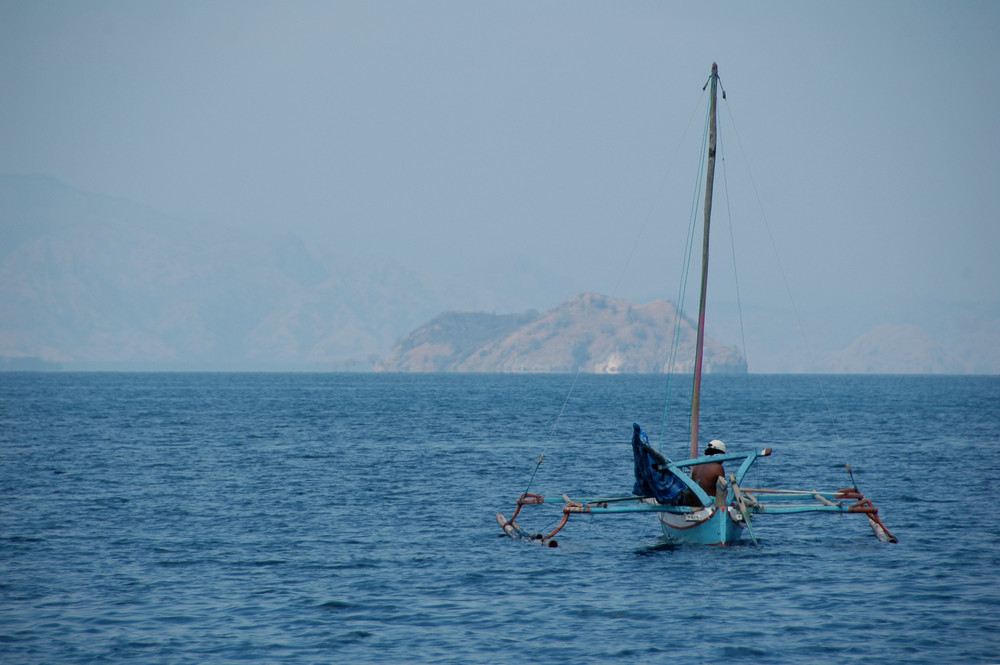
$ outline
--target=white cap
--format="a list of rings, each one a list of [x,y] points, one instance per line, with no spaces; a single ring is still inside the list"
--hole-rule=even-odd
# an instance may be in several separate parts
[[[706,449],[706,453],[713,449],[718,452],[722,453],[726,453],[726,447],[724,443],[720,440],[715,439],[711,441]]]

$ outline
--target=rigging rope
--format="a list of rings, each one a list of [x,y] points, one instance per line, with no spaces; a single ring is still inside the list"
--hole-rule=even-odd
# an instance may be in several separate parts
[[[705,96],[703,88],[702,98],[695,105],[666,170],[660,182],[657,193],[653,198],[642,224],[613,289],[611,298],[615,298],[633,257],[644,233],[649,224],[656,206],[663,191],[664,187],[675,164],[681,148],[690,130],[692,123]]]
[[[706,109],[705,121],[701,143],[702,148],[696,171],[696,182],[690,208],[687,233],[682,260],[682,269],[676,303],[675,322],[666,371],[667,375],[666,392],[660,427],[660,432],[657,448],[662,450],[666,429],[666,421],[670,403],[670,397],[677,356],[680,345],[680,336],[684,319],[683,315],[697,226],[697,220],[703,184],[702,174],[707,157],[709,125],[709,115]]]
[[[799,333],[813,367],[817,366],[814,353],[806,335],[800,314],[793,295],[788,278],[780,258],[777,248],[751,169],[730,107],[727,102],[725,105],[729,115],[740,152],[746,165],[749,178],[774,257],[786,290],[794,315]],[[817,380],[836,438],[841,440],[836,418],[833,411],[821,378],[817,373]]]
[[[658,191],[645,215],[642,224],[612,291],[611,299],[616,298],[623,279],[634,256],[643,235],[651,219],[656,206],[677,160],[681,148],[689,132],[705,94],[704,89],[700,100],[695,104],[687,124],[658,187]],[[536,463],[524,493],[529,491],[539,467],[542,462],[559,423],[565,411],[583,369],[578,366],[573,381],[545,442],[542,453]],[[673,357],[670,361],[671,373],[673,365]],[[689,240],[689,244],[694,241]]]
[[[745,330],[742,309],[742,300],[740,290],[740,285],[735,246],[735,236],[733,228],[725,155],[723,149],[721,126],[720,124],[718,134],[718,150],[722,167],[723,183],[726,204],[727,220],[730,233],[730,239],[737,304],[737,309],[740,332],[740,337],[745,369],[746,384],[749,389],[749,379],[747,351],[745,336]]]

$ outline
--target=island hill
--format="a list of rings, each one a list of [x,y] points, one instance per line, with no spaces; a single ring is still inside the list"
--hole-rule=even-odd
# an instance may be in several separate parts
[[[579,372],[600,374],[629,373],[663,373],[669,370],[671,340],[679,319],[676,307],[670,302],[661,300],[640,305],[591,293],[576,296],[544,313],[533,312],[500,315],[478,312],[447,312],[437,316],[408,335],[397,344],[386,359],[376,365],[376,371],[393,372],[551,373]],[[706,336],[703,371],[718,373],[745,372],[745,360],[736,348],[724,346]],[[696,326],[686,319],[680,318],[680,343],[673,369],[681,373],[693,373]]]

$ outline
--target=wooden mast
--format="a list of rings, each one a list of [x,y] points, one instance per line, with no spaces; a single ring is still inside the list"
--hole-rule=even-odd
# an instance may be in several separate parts
[[[698,434],[701,380],[704,345],[706,301],[708,272],[710,225],[716,150],[716,105],[718,74],[717,63],[713,63],[711,76],[709,82],[711,86],[709,121],[709,140],[704,219],[703,253],[699,311],[691,416],[691,443],[690,454],[691,458],[698,457]]]

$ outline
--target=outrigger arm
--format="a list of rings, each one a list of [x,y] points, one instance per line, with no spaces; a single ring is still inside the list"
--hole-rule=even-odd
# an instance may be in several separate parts
[[[752,516],[761,514],[782,515],[815,512],[848,514],[859,513],[867,515],[871,527],[880,541],[894,543],[899,541],[878,517],[878,510],[870,500],[864,497],[852,480],[852,487],[831,492],[746,488],[739,485],[757,457],[771,455],[771,448],[757,451],[700,457],[658,466],[659,470],[671,472],[681,479],[702,504],[698,507],[659,504],[654,498],[637,496],[572,499],[563,493],[562,517],[556,527],[547,534],[527,532],[515,521],[524,506],[550,503],[542,495],[525,492],[516,501],[516,509],[509,520],[500,511],[496,515],[496,520],[508,536],[524,541],[550,547],[557,547],[558,543],[554,538],[566,525],[572,514],[681,513],[690,513],[711,506],[723,507],[729,505],[739,511],[753,544],[757,543],[751,524]],[[743,459],[738,471],[729,474],[729,481],[720,478],[716,497],[710,497],[683,469],[702,462]],[[764,503],[765,497],[778,499],[784,503]],[[807,503],[799,503],[804,500],[812,500]],[[845,501],[855,501],[848,505]]]

